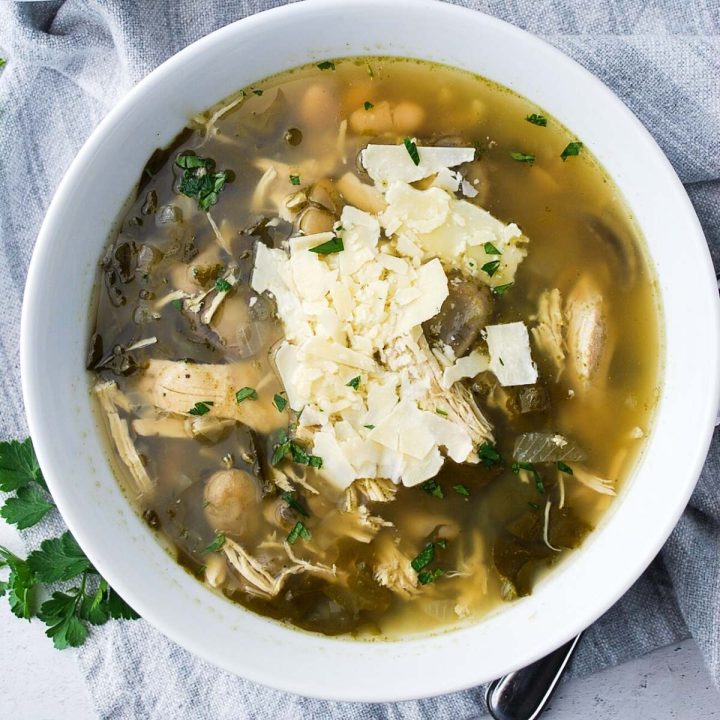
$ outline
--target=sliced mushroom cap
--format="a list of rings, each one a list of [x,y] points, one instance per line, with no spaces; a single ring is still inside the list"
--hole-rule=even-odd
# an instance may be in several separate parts
[[[491,320],[493,312],[493,299],[490,289],[484,285],[479,285],[457,273],[451,275],[448,284],[449,293],[438,314],[423,326],[430,341],[449,345],[458,357],[464,356],[478,340],[481,331]]]
[[[221,532],[227,531],[240,535],[246,534],[255,527],[260,518],[259,504],[261,499],[261,485],[251,474],[235,468],[217,472],[210,477],[205,486],[204,493],[205,514],[208,521],[214,530]]]
[[[638,260],[637,251],[633,239],[626,234],[622,229],[614,230],[612,223],[595,215],[585,214],[582,221],[589,234],[593,238],[606,250],[604,254],[612,265],[611,270],[614,283],[619,284],[622,288],[626,289],[632,286],[636,279],[638,271]]]

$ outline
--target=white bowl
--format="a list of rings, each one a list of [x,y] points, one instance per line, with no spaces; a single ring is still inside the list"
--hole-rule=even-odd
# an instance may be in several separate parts
[[[379,701],[417,698],[467,688],[536,660],[590,624],[616,601],[648,565],[670,533],[691,494],[707,451],[718,405],[719,313],[716,281],[705,240],[689,200],[668,161],[638,120],[602,83],[557,50],[525,32],[483,14],[428,0],[321,0],[288,6],[256,15],[215,32],[180,52],[139,83],[96,129],[71,166],[54,197],[38,239],[29,274],[22,318],[21,362],[26,409],[39,460],[61,513],[93,564],[140,614],[176,642],[214,663],[251,680],[300,694],[343,700]],[[84,364],[89,331],[89,309],[97,263],[117,216],[153,149],[169,142],[191,116],[246,85],[293,66],[327,58],[372,54],[425,58],[465,68],[510,87],[556,117],[590,148],[621,189],[647,240],[662,299],[666,353],[662,396],[644,457],[602,523],[581,548],[537,586],[532,596],[510,604],[472,627],[390,643],[358,642],[307,634],[257,616],[210,593],[169,558],[123,497],[111,471],[91,407]]]

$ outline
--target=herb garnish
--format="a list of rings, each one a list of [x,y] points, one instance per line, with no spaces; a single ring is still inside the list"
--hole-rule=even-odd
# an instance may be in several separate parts
[[[485,467],[490,468],[503,463],[502,457],[494,445],[484,441],[478,448],[478,455],[482,463]]]
[[[221,277],[218,277],[215,282],[215,289],[219,292],[227,292],[231,290],[233,286],[228,281]]]
[[[417,573],[433,561],[435,553],[435,545],[433,542],[429,542],[411,562],[411,566]]]
[[[440,577],[444,575],[444,570],[437,568],[433,570],[424,570],[418,573],[418,580],[420,584],[425,585],[433,582]]]
[[[317,67],[321,70],[335,70],[335,66],[334,62],[327,60],[317,64]]]
[[[403,141],[405,147],[413,162],[417,166],[419,166],[420,160],[418,149],[416,143],[410,138],[406,137]]]
[[[359,386],[361,382],[361,376],[356,376],[346,383],[346,386],[350,387],[356,390],[358,390]]]
[[[368,74],[371,78],[374,78],[374,72],[370,64],[367,64],[367,68]]]
[[[468,497],[470,496],[470,493],[467,487],[463,484],[458,484],[453,486],[453,489],[459,494],[463,496]]]
[[[528,462],[514,462],[511,467],[512,471],[516,474],[519,474],[520,470],[524,470],[530,472],[533,477],[537,491],[541,494],[545,492],[545,486],[539,473],[532,463]]]
[[[446,410],[440,408],[436,408],[435,410],[436,414],[437,414],[447,418],[448,414]]]
[[[253,388],[247,386],[242,388],[235,393],[235,399],[238,404],[242,402],[247,399],[257,400],[258,396],[257,391]]]
[[[557,466],[560,471],[569,475],[573,475],[573,471],[571,467],[565,463],[561,461],[557,461]]]
[[[173,299],[170,303],[176,310],[181,311],[183,310],[183,302],[181,299],[177,298]]]
[[[427,493],[431,495],[440,499],[444,499],[444,494],[442,488],[435,479],[429,479],[421,484],[421,488]]]
[[[560,156],[564,162],[568,157],[580,155],[581,150],[583,146],[583,142],[575,141],[569,143],[562,152]]]
[[[528,504],[532,509],[537,510],[539,509],[539,505],[536,503],[529,501],[528,500]]]
[[[500,266],[500,260],[495,260],[485,263],[481,268],[482,272],[483,271],[491,277],[496,273]]]
[[[364,104],[364,109],[367,111],[373,108],[374,106],[374,104],[373,103],[369,101],[365,101]]]
[[[501,285],[491,288],[492,293],[498,296],[503,295],[506,291],[512,287],[514,283],[511,282],[506,284]]]
[[[215,161],[209,158],[205,158],[192,154],[183,154],[176,157],[176,165],[184,170],[179,187],[180,192],[189,197],[197,199],[198,207],[206,212],[217,203],[219,194],[229,179],[227,171],[213,172]]]
[[[292,492],[287,491],[283,491],[280,496],[287,504],[291,508],[297,512],[301,515],[305,517],[309,517],[309,513],[305,509],[295,498]]]
[[[191,415],[198,416],[202,416],[210,412],[211,407],[215,404],[213,403],[215,402],[206,400],[207,401],[200,401],[196,402],[194,406],[187,412]]]
[[[14,525],[21,530],[35,525],[54,507],[53,503],[48,501],[46,494],[40,488],[30,485],[16,490],[16,496],[8,498],[0,511],[0,516],[7,522]]]
[[[373,430],[375,427],[375,425],[371,424],[367,424],[362,426],[366,428],[366,429]]]
[[[535,156],[527,153],[516,151],[510,153],[511,158],[516,161],[521,162],[532,164],[535,160]]]
[[[257,96],[262,96],[264,91],[261,89],[253,89],[252,92]]]
[[[0,68],[4,67],[7,63],[7,62],[4,58],[0,58]]]
[[[210,553],[219,551],[224,545],[226,540],[225,534],[221,532],[218,532],[212,542],[205,547],[202,553]]]
[[[315,455],[308,454],[303,447],[295,441],[288,438],[286,433],[282,433],[280,442],[275,448],[270,462],[274,466],[280,463],[289,452],[293,461],[298,464],[307,465],[319,469],[322,467],[322,458]]]
[[[309,251],[319,254],[332,254],[344,250],[343,240],[338,237],[334,237],[329,240],[319,245],[309,249]]]
[[[501,255],[501,251],[496,248],[491,242],[485,242],[484,247],[485,253],[489,255]]]
[[[533,113],[525,117],[526,121],[527,121],[535,125],[544,127],[547,126],[547,118],[540,114]]]
[[[292,185],[297,186],[301,184],[300,176],[296,174],[290,174],[289,178]]]
[[[305,540],[309,540],[312,537],[310,532],[305,526],[302,521],[298,521],[290,532],[287,537],[287,541],[290,545],[294,545],[299,537]]]
[[[275,394],[273,398],[273,403],[276,408],[279,412],[283,412],[287,404],[287,400],[279,394]]]

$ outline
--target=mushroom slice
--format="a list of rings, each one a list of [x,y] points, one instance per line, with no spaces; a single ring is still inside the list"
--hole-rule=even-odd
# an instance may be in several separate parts
[[[118,406],[126,410],[129,404],[113,380],[96,385],[94,390],[107,417],[111,436],[116,446],[119,455],[127,467],[140,495],[151,495],[154,491],[155,487],[139,455],[130,435],[128,421],[118,415]]]

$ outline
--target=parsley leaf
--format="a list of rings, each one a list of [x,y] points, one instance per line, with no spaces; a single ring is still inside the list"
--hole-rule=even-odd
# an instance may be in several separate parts
[[[261,89],[253,89],[252,92],[257,96],[262,96],[264,91]]]
[[[580,155],[581,150],[583,147],[583,143],[578,141],[574,141],[569,143],[562,152],[560,156],[564,162],[568,157]]]
[[[490,468],[503,463],[502,457],[494,445],[484,442],[478,447],[478,455],[482,463],[485,467]]]
[[[422,483],[420,487],[427,493],[431,495],[440,499],[444,499],[444,494],[442,488],[439,484],[435,479],[431,479]]]
[[[289,178],[292,185],[297,186],[301,185],[301,180],[299,175],[295,174],[290,174]]]
[[[224,545],[226,540],[225,534],[221,532],[218,532],[212,542],[206,546],[202,552],[205,553],[210,553],[219,551]]]
[[[68,647],[77,647],[85,641],[87,636],[87,628],[78,616],[85,595],[83,582],[82,588],[74,588],[67,593],[57,591],[53,593],[52,598],[41,605],[38,617],[49,626],[46,635],[52,639],[54,646],[58,649],[64,649]]]
[[[468,489],[465,485],[461,484],[453,485],[453,489],[459,494],[463,496],[468,497],[470,496],[470,493]]]
[[[229,177],[227,171],[213,172],[215,165],[215,161],[209,158],[204,158],[191,154],[185,154],[176,156],[176,165],[184,170],[179,189],[182,194],[197,200],[199,209],[207,211],[218,202],[219,193],[228,181]]]
[[[333,237],[333,238],[321,244],[309,249],[309,251],[319,254],[332,254],[344,250],[343,240],[338,237]]]
[[[302,521],[298,521],[288,535],[287,540],[290,545],[294,545],[299,537],[305,540],[309,540],[312,537],[310,532],[305,526]]]
[[[359,387],[361,382],[361,376],[356,376],[346,383],[346,386],[353,388],[354,390],[358,390]]]
[[[242,388],[235,393],[235,399],[238,404],[242,402],[247,399],[257,400],[258,396],[257,391],[253,388],[247,386]]]
[[[285,433],[281,438],[281,440],[275,447],[270,463],[274,466],[280,463],[289,452],[293,461],[298,464],[307,465],[318,469],[322,467],[323,462],[321,457],[309,454],[296,441],[289,439]]]
[[[413,162],[417,166],[419,166],[420,162],[419,152],[416,143],[411,139],[406,137],[403,141],[405,147]]]
[[[516,474],[519,474],[520,470],[524,470],[530,472],[533,477],[537,491],[541,494],[545,492],[545,486],[539,473],[532,463],[528,462],[514,462],[511,467],[512,471]]]
[[[411,562],[411,566],[417,573],[433,561],[435,553],[435,545],[433,542],[429,542]]]
[[[531,154],[526,153],[517,151],[514,151],[509,154],[514,161],[532,164],[535,160],[535,156]]]
[[[34,525],[40,521],[54,506],[39,489],[33,486],[26,486],[18,489],[15,497],[8,498],[0,511],[0,516],[9,523],[16,525],[18,529],[25,529]]]
[[[287,405],[287,400],[279,394],[275,394],[273,398],[273,403],[276,408],[279,412],[283,412]]]
[[[305,509],[295,498],[293,493],[288,491],[283,491],[280,496],[287,504],[291,508],[297,512],[301,515],[305,517],[309,517],[309,513]]]
[[[331,61],[327,60],[317,64],[317,67],[321,70],[335,70],[335,63]]]
[[[188,412],[188,414],[196,416],[202,416],[210,412],[211,407],[214,405],[213,401],[205,400],[207,401],[200,401],[196,402],[194,406]]]
[[[365,101],[364,104],[364,109],[367,111],[373,108],[374,106],[374,104],[373,103],[369,101]]]
[[[543,127],[547,126],[547,118],[540,114],[533,113],[528,115],[525,119],[532,124]]]
[[[0,545],[0,567],[8,566],[10,570],[9,578],[3,585],[2,595],[7,592],[10,608],[14,615],[20,618],[29,620],[33,614],[32,609],[33,592],[35,584],[32,570],[26,561],[21,559],[5,548]]]
[[[484,247],[485,253],[489,255],[501,255],[501,251],[496,248],[491,242],[485,242]]]
[[[510,281],[510,283],[499,285],[491,288],[492,293],[498,296],[503,295],[506,291],[512,287],[514,283]]]
[[[87,572],[95,573],[95,570],[70,532],[66,531],[60,537],[44,540],[39,548],[28,555],[27,562],[37,579],[45,583],[68,580]]]
[[[0,491],[9,492],[27,486],[30,482],[34,482],[46,489],[46,485],[35,454],[31,439],[27,438],[24,442],[14,440],[7,442],[0,442]]]
[[[496,273],[500,266],[500,260],[495,260],[485,263],[481,268],[488,276],[492,277]]]
[[[227,292],[231,290],[233,285],[223,278],[220,277],[215,280],[215,289],[219,292]]]
[[[444,575],[444,570],[437,568],[433,570],[424,570],[418,573],[418,580],[420,584],[425,585],[433,582],[440,577]]]
[[[563,462],[561,461],[557,461],[557,466],[560,471],[569,475],[573,475],[573,471],[571,467]]]

